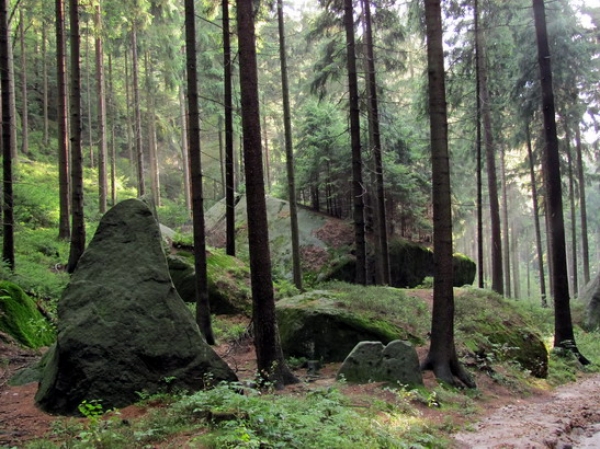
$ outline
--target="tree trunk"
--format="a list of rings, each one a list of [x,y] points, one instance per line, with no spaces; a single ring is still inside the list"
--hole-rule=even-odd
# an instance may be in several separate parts
[[[292,136],[290,101],[287,65],[286,45],[284,25],[283,6],[283,0],[277,0],[278,23],[279,37],[279,48],[281,72],[283,104],[285,147],[288,195],[290,211],[293,274],[294,284],[299,290],[303,290],[302,273],[299,243],[299,235],[297,211],[296,188],[294,166],[294,154]]]
[[[17,116],[18,118],[16,103],[16,81],[14,65],[14,59],[13,46],[10,38],[11,34],[11,21],[13,18],[9,11],[9,44],[8,49],[9,79],[10,87],[9,91],[10,99],[10,114],[13,118],[12,122],[11,143],[11,148],[13,164],[17,164],[18,160],[17,121]]]
[[[111,166],[111,205],[114,206],[117,198],[116,193],[116,148],[115,105],[115,97],[113,79],[113,74],[112,55],[108,54],[109,76],[109,108],[111,120],[110,119],[111,137],[110,164]]]
[[[80,54],[79,11],[77,0],[69,0],[71,59],[70,113],[71,117],[70,125],[71,157],[71,186],[72,230],[70,250],[67,271],[73,273],[81,256],[84,252],[86,240],[84,216],[83,171],[83,164],[81,134],[81,87]]]
[[[25,29],[23,11],[23,5],[19,4],[19,18],[20,22],[19,27],[19,34],[21,57],[21,97],[22,101],[21,124],[21,153],[26,156],[29,152],[29,129],[28,114],[29,116],[28,107],[28,90],[27,85],[28,81],[27,76],[27,59],[25,49]]]
[[[58,156],[59,210],[59,233],[58,238],[64,240],[69,240],[71,235],[70,228],[70,221],[71,213],[69,175],[70,170],[69,147],[68,125],[67,98],[65,24],[64,0],[55,0],[56,24],[57,81],[57,99],[58,109],[57,113],[58,129]]]
[[[501,166],[501,181],[502,203],[502,219],[503,233],[504,237],[502,241],[504,245],[503,252],[504,256],[503,260],[504,264],[505,285],[504,292],[507,297],[511,297],[511,284],[510,261],[510,247],[511,234],[510,234],[508,202],[507,191],[506,170],[505,151],[503,146],[500,150]]]
[[[42,90],[43,126],[43,145],[46,149],[49,145],[49,129],[48,106],[48,74],[47,51],[47,24],[45,18],[42,23],[42,71],[43,85]]]
[[[579,190],[579,203],[580,211],[581,231],[582,253],[584,284],[589,283],[590,279],[589,246],[588,239],[587,207],[586,204],[586,195],[584,171],[582,157],[582,148],[581,135],[579,123],[576,128],[576,153],[577,175]]]
[[[480,74],[480,61],[481,51],[476,41],[475,51],[476,79],[476,172],[477,194],[476,198],[477,204],[477,248],[478,288],[484,288],[484,259],[483,236],[483,197],[482,168],[481,109],[481,90],[479,72]],[[474,24],[476,37],[480,34],[479,27],[479,13],[478,0],[474,0]]]
[[[568,183],[569,193],[568,191],[570,216],[571,224],[570,222],[571,244],[571,286],[570,295],[573,297],[577,297],[579,288],[578,287],[578,263],[577,252],[578,248],[577,241],[577,218],[575,200],[575,183],[572,157],[571,142],[571,133],[567,117],[565,114],[565,153],[567,157]]]
[[[240,81],[244,151],[244,164],[246,175],[248,230],[248,236],[253,304],[253,322],[258,374],[265,380],[273,381],[277,389],[288,383],[298,382],[287,366],[283,357],[276,320],[270,255],[263,172],[258,85],[253,8],[253,3],[248,0],[237,0],[237,20],[239,47]]]
[[[370,5],[370,0],[362,0],[365,17],[366,58],[368,71],[367,72],[367,83],[369,87],[368,109],[370,118],[369,122],[370,126],[372,139],[372,145],[375,173],[376,199],[375,197],[377,224],[376,230],[377,240],[377,246],[378,274],[382,284],[386,285],[390,284],[390,276],[388,246],[387,225],[386,209],[385,204],[385,194],[383,170],[381,136],[380,132],[377,90],[372,23]]]
[[[492,280],[492,289],[500,294],[504,294],[503,283],[503,277],[501,227],[496,165],[494,138],[492,132],[490,102],[487,81],[487,66],[485,52],[485,45],[481,30],[479,28],[476,36],[477,56],[479,63],[479,71],[477,75],[479,79],[480,91],[480,97],[479,99],[483,121],[485,150],[486,154],[491,231],[491,240],[490,244],[491,250],[492,270],[491,274]]]
[[[229,16],[229,0],[222,0],[223,32],[224,64],[224,102],[225,106],[224,110],[225,126],[225,160],[226,182],[226,253],[234,257],[236,253],[235,240],[235,193],[234,164],[233,125],[232,81],[232,69]]]
[[[134,124],[131,111],[131,84],[130,80],[128,56],[129,52],[125,48],[124,55],[125,81],[124,79],[126,100],[126,125],[127,153],[130,166],[130,175],[132,178],[136,177],[136,157],[134,153],[135,149],[133,134]]]
[[[551,244],[552,275],[551,280],[553,286],[555,317],[555,325],[554,346],[570,350],[576,355],[581,363],[586,364],[591,363],[578,351],[575,341],[571,316],[566,262],[565,237],[558,144],[555,116],[555,111],[551,64],[545,16],[544,0],[532,0],[536,33],[542,95],[542,106],[544,121],[544,127],[546,144],[544,148],[543,169],[546,192]]]
[[[156,206],[161,206],[160,194],[159,167],[157,149],[156,124],[156,117],[154,97],[153,94],[156,88],[152,83],[151,76],[152,68],[148,50],[144,54],[144,64],[146,91],[146,97],[148,141],[148,158],[150,174],[152,196],[153,196]]]
[[[139,90],[139,80],[137,41],[137,17],[133,22],[131,39],[132,51],[132,73],[134,112],[135,112],[134,125],[134,143],[137,168],[137,186],[138,196],[144,196],[146,193],[144,166],[144,155],[142,143],[142,127],[141,108]]]
[[[210,308],[208,289],[206,249],[202,167],[200,140],[200,117],[198,103],[198,88],[196,58],[196,33],[194,0],[185,0],[185,28],[186,50],[187,80],[187,93],[189,117],[188,124],[188,142],[192,192],[192,203],[194,251],[196,282],[196,321],[208,344],[215,345],[215,340],[211,325]]]
[[[106,105],[104,71],[104,57],[102,37],[101,33],[102,27],[102,20],[100,4],[97,4],[95,8],[95,14],[94,18],[96,31],[95,46],[96,72],[97,102],[98,112],[98,175],[99,197],[99,213],[104,214],[107,208],[107,193],[108,189],[107,172],[107,160],[106,115]]]
[[[182,154],[183,176],[184,199],[185,199],[186,210],[191,212],[192,210],[190,171],[189,157],[188,140],[188,116],[186,112],[184,89],[182,85],[179,90],[180,100],[181,130],[182,128],[182,142],[181,146]]]
[[[11,84],[10,79],[10,59],[9,55],[10,39],[9,22],[8,18],[9,12],[9,0],[0,0],[0,78],[2,122],[1,129],[2,133],[3,177],[2,185],[3,189],[3,199],[2,208],[3,214],[2,259],[7,265],[11,272],[15,272],[14,233],[13,182],[13,171],[12,167],[13,157],[11,137],[14,118],[11,114],[10,101]]]
[[[89,168],[95,168],[94,148],[93,139],[92,107],[93,102],[92,97],[93,88],[91,80],[90,57],[90,40],[89,37],[85,39],[85,67],[86,75],[87,97],[87,121],[88,139],[89,161]]]
[[[354,27],[353,8],[352,0],[344,0],[344,25],[346,34],[347,62],[349,95],[350,115],[350,127],[352,156],[353,216],[355,240],[356,269],[355,282],[362,285],[366,285],[366,253],[364,207],[364,197],[365,193],[362,175],[362,162],[360,134],[360,117],[356,61]]]
[[[469,387],[476,387],[458,360],[454,343],[453,255],[449,154],[448,149],[448,130],[445,87],[444,60],[442,38],[442,20],[440,0],[425,0],[425,16],[427,31],[427,51],[429,90],[430,135],[431,140],[433,217],[434,235],[433,241],[434,251],[434,283],[431,340],[429,352],[421,368],[433,370],[436,377],[444,382],[455,384],[454,376]]]
[[[537,188],[535,173],[532,146],[529,124],[525,124],[528,155],[530,174],[532,195],[533,211],[534,222],[536,241],[537,256],[538,262],[541,299],[541,304],[544,309],[548,306],[547,299],[543,255],[543,245],[541,235],[540,216]]]

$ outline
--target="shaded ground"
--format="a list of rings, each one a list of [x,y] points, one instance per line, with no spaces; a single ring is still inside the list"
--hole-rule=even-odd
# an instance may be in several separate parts
[[[477,379],[480,396],[475,401],[476,407],[470,414],[458,407],[433,408],[421,403],[410,404],[417,410],[420,416],[436,426],[447,426],[449,431],[463,427],[474,429],[453,435],[458,448],[548,448],[565,449],[570,447],[585,448],[600,448],[600,441],[585,439],[600,430],[593,425],[600,422],[600,375],[588,377],[577,383],[564,386],[552,392],[537,390],[526,397],[496,382],[483,373]],[[57,418],[43,413],[35,407],[33,398],[37,389],[36,383],[14,388],[7,384],[8,377],[40,355],[35,352],[23,349],[0,338],[0,448],[22,447],[26,441],[43,437],[50,432]],[[252,345],[246,340],[234,344],[217,346],[217,351],[237,373],[240,378],[252,378],[255,372],[255,356]],[[380,384],[372,383],[364,385],[336,385],[342,392],[350,397],[357,406],[367,405],[374,400],[394,400],[392,392],[380,388]],[[322,367],[317,376],[308,376],[306,369],[300,369],[296,372],[305,382],[287,388],[283,394],[297,393],[334,385],[338,363]],[[148,407],[131,406],[121,410],[121,418],[134,419],[145,414]],[[159,447],[184,447],[189,436],[181,435]],[[425,375],[425,383],[428,388],[435,388],[435,381],[428,371]],[[419,348],[420,357],[424,357],[426,348]],[[475,419],[480,419],[478,424],[470,425]]]

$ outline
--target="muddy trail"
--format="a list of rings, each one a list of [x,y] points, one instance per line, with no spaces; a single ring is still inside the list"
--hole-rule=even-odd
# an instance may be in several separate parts
[[[548,394],[538,395],[529,398],[515,400],[499,408],[466,430],[454,435],[457,448],[472,449],[492,449],[496,448],[535,449],[541,448],[564,449],[574,448],[585,449],[600,448],[600,375],[594,375],[578,382],[561,386]]]

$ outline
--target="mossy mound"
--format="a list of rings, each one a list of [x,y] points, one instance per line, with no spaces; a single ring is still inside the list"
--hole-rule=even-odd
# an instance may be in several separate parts
[[[472,285],[475,279],[477,270],[476,263],[471,259],[465,255],[460,253],[455,253],[453,257],[454,286],[459,287],[470,285]]]
[[[251,296],[249,268],[243,262],[236,258],[225,254],[221,249],[207,251],[207,273],[210,305],[211,304],[211,313],[228,315],[237,314],[249,315],[251,311]],[[191,303],[195,302],[195,275],[193,255],[181,252],[177,255],[168,257],[169,270],[174,284],[179,294],[184,301]]]
[[[516,309],[512,301],[486,290],[464,289],[456,297],[457,340],[462,342],[468,351],[475,354],[480,358],[486,358],[492,361],[503,361],[512,360],[517,362],[525,369],[530,371],[533,376],[540,378],[546,378],[548,371],[548,352],[540,335],[532,326]]]
[[[360,341],[380,341],[385,344],[397,339],[406,340],[422,345],[425,332],[424,327],[409,320],[407,316],[401,316],[404,308],[401,303],[411,302],[400,290],[381,287],[361,287],[340,283],[331,283],[328,290],[317,290],[294,297],[281,300],[277,303],[277,316],[283,350],[286,357],[301,357],[321,360],[325,362],[341,362]],[[424,306],[414,303],[405,306],[413,311],[412,320],[420,315],[425,318],[427,312]],[[391,301],[398,301],[397,307],[387,307]]]
[[[55,340],[55,333],[50,325],[37,308],[35,302],[17,285],[8,281],[0,281],[0,331],[7,333],[20,343],[31,348],[36,348],[49,345]]]

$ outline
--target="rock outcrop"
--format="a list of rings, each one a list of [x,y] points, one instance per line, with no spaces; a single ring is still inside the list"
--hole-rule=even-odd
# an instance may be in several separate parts
[[[105,409],[129,405],[138,399],[136,392],[154,393],[167,388],[173,389],[196,390],[214,382],[236,380],[236,375],[205,342],[190,312],[177,293],[170,278],[157,221],[148,205],[141,200],[131,199],[120,203],[105,214],[92,241],[81,258],[73,275],[58,304],[58,336],[56,349],[48,362],[36,396],[36,402],[45,411],[61,414],[74,414],[82,401],[100,400]]]
[[[416,349],[409,343],[398,340],[394,340],[385,347],[381,342],[365,341],[359,343],[346,358],[336,374],[338,379],[342,378],[349,382],[357,383],[380,382],[387,382],[397,386],[402,385],[414,386],[423,384],[423,381]]]
[[[283,351],[286,357],[293,357],[319,360],[325,362],[342,362],[360,341],[381,341],[387,344],[393,340],[411,338],[403,329],[390,323],[389,321],[345,308],[340,302],[328,297],[329,293],[325,291],[314,291],[291,298],[283,299],[277,302],[276,307],[277,318]]]

